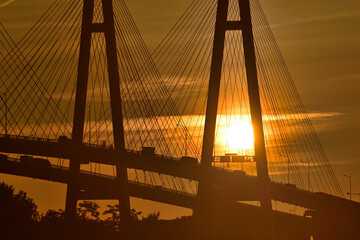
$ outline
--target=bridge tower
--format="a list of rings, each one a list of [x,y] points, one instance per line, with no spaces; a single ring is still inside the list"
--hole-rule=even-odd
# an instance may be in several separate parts
[[[116,41],[115,34],[113,4],[113,0],[101,0],[102,5],[103,19],[102,23],[93,23],[94,7],[94,0],[83,0],[83,7],[79,57],[77,77],[75,104],[72,138],[73,144],[82,144],[83,140],[87,88],[89,73],[89,64],[92,34],[104,34],[106,46],[107,69],[109,78],[110,104],[112,116],[113,136],[115,149],[120,151],[125,149],[125,145],[120,88]],[[86,159],[81,159],[73,157],[70,161],[70,166],[71,180],[68,185],[67,190],[65,213],[66,218],[71,220],[75,216],[78,197],[80,192],[79,177],[80,167],[81,163],[86,163]],[[121,166],[120,163],[116,167],[116,178],[118,183],[117,188],[119,191],[119,200],[121,222],[125,224],[128,222],[130,214],[130,206],[127,182],[128,180],[126,167]]]
[[[259,89],[253,36],[250,6],[249,0],[238,0],[240,12],[240,21],[228,21],[229,0],[218,0],[214,39],[207,103],[206,114],[201,160],[201,165],[205,168],[211,168],[213,157],[213,150],[216,126],[217,112],[219,96],[219,92],[222,70],[222,66],[226,33],[228,31],[241,31],[242,33],[245,65],[249,99],[251,120],[254,131],[254,141],[255,159],[258,179],[261,187],[260,202],[263,214],[263,223],[259,226],[264,233],[263,239],[273,239],[273,226],[271,213],[272,209],[269,188],[269,180],[266,154]],[[211,208],[212,190],[213,183],[210,176],[202,176],[199,185],[198,193],[200,202],[199,212],[206,211]]]

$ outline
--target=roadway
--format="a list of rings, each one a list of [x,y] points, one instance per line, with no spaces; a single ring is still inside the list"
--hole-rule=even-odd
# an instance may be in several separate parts
[[[60,143],[56,140],[52,139],[32,138],[0,135],[0,152],[9,153],[27,154],[48,157],[69,159],[74,157],[79,159],[83,162],[91,162],[112,165],[120,165],[129,168],[153,172],[198,181],[203,174],[210,175],[221,194],[222,198],[231,201],[251,201],[259,199],[258,190],[260,186],[256,177],[237,173],[220,168],[212,168],[206,169],[199,165],[182,162],[178,159],[159,155],[144,155],[140,152],[127,150],[125,151],[119,151],[112,148],[93,145],[75,145],[70,142],[64,143]],[[340,208],[344,211],[350,211],[360,215],[360,204],[352,201],[323,193],[315,193],[278,183],[271,182],[270,187],[271,198],[275,200],[280,201],[310,209],[325,209]],[[48,177],[40,179],[52,180]],[[14,172],[9,174],[17,174],[14,168]],[[35,177],[40,177],[40,173]]]
[[[51,181],[58,183],[68,183],[71,178],[69,169],[65,167],[60,167],[56,165],[51,165],[50,167],[38,165],[22,163],[16,159],[10,159],[8,160],[0,160],[0,172],[2,173]],[[168,189],[157,186],[141,183],[133,181],[129,181],[129,192],[130,196],[134,197],[193,209],[197,207],[198,201],[197,197],[194,195]],[[93,200],[118,199],[116,188],[117,183],[115,178],[107,175],[97,174],[87,171],[81,171],[79,177],[81,190],[79,197],[80,200]],[[245,219],[252,219],[259,222],[261,214],[260,208],[255,206],[234,202],[225,204],[221,203],[223,199],[211,199],[219,203],[218,208],[223,209],[235,216]],[[285,228],[289,231],[294,231],[294,227],[301,226],[308,228],[310,223],[310,219],[296,215],[273,211],[275,220],[282,223],[286,222],[286,225],[280,227]]]

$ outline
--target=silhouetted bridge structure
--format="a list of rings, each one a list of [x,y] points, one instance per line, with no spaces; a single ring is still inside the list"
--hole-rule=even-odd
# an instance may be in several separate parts
[[[195,195],[151,185],[133,181],[129,181],[129,192],[130,196],[143,199],[159,202],[182,207],[193,209],[197,208],[198,201]],[[0,167],[2,173],[10,174],[67,184],[70,180],[68,168],[55,165],[48,167],[29,165],[21,163],[16,159],[10,159],[7,161],[0,161]],[[97,174],[87,171],[80,171],[81,186],[82,190],[79,199],[89,200],[94,200],[115,199],[119,197],[118,192],[113,189],[116,184],[115,178],[109,175]],[[301,216],[294,215],[281,212],[275,212],[275,218],[278,222],[278,230],[285,232],[287,236],[296,232],[296,237],[293,239],[303,239],[311,233],[311,225],[310,220]],[[232,203],[225,207],[235,216],[239,215],[246,216],[248,220],[254,218],[259,221],[260,212],[258,207],[239,203]]]
[[[121,221],[125,224],[129,221],[130,196],[193,209],[198,217],[208,224],[227,212],[250,233],[260,233],[259,239],[309,239],[312,235],[316,240],[353,239],[360,227],[360,203],[346,200],[313,128],[259,4],[258,0],[205,0],[193,2],[154,52],[149,53],[123,0],[56,0],[28,33],[16,44],[1,25],[0,32],[2,127],[0,138],[0,152],[10,155],[0,160],[0,172],[68,184],[65,216],[70,222],[74,217],[77,201],[81,199],[119,199]],[[233,147],[229,140],[221,140],[224,124],[228,132],[247,123],[250,127],[250,137],[245,145]],[[20,161],[23,155],[46,158],[53,162],[58,158],[67,161],[69,166],[32,164]],[[301,207],[305,212],[304,216],[275,211],[272,205],[274,201]],[[240,159],[242,170],[228,170],[214,166],[215,152],[230,165],[230,159]],[[111,166],[117,172],[111,175],[82,169],[90,164]],[[135,170],[135,180],[128,176],[128,170]],[[260,203],[260,207],[244,203],[249,201]],[[298,166],[307,162],[307,172]],[[139,180],[137,171],[143,172],[143,180]],[[184,161],[182,157],[192,157],[192,162]],[[237,137],[245,135],[246,130],[242,129]],[[158,181],[152,181],[155,173]],[[253,161],[246,162],[249,156]],[[252,164],[256,165],[254,174]]]
[[[259,185],[256,177],[248,175],[243,175],[230,170],[219,168],[213,168],[209,171],[205,170],[199,165],[195,165],[180,161],[180,159],[158,155],[150,156],[134,151],[118,151],[110,147],[104,147],[100,145],[90,145],[85,144],[78,146],[68,143],[58,143],[58,139],[49,139],[0,135],[0,152],[14,153],[66,159],[76,156],[86,162],[102,163],[103,164],[114,166],[118,163],[120,158],[124,167],[132,169],[136,169],[174,176],[197,181],[205,174],[210,174],[220,188],[221,197],[229,201],[256,201],[259,197],[258,189]],[[341,208],[345,211],[357,211],[360,215],[360,203],[355,202],[322,193],[316,193],[305,191],[289,185],[271,182],[271,198],[275,200],[311,209],[332,208]],[[8,162],[3,161],[0,172],[19,175],[64,183],[68,182],[69,169],[65,167],[59,167],[52,165],[54,169],[49,172],[43,168],[39,171],[33,172],[38,166],[34,165],[24,165],[19,162],[10,161]],[[82,171],[83,177],[90,175],[96,179],[110,179],[113,181],[107,181],[106,188],[101,185],[90,191],[88,198],[85,190],[83,199],[106,199],[100,196],[107,196],[108,199],[116,199],[115,195],[118,194],[115,189],[109,188],[115,179],[113,176],[95,173],[88,171]],[[183,203],[182,199],[164,201],[163,202],[189,208],[194,208],[195,204],[194,200]],[[83,183],[83,187],[87,188],[96,187],[97,181],[91,181],[89,186]],[[174,192],[180,195],[196,197],[184,192],[176,191]],[[156,189],[157,186],[145,184],[145,188]],[[109,190],[105,195],[100,191],[105,189]],[[134,196],[141,197],[134,191]],[[132,187],[137,182],[131,182]],[[172,192],[175,191],[170,189],[164,189]]]
[[[117,151],[111,147],[84,144],[80,146],[73,145],[70,141],[66,143],[59,143],[57,139],[47,139],[41,138],[0,135],[0,152],[15,153],[66,159],[78,155],[85,162],[92,162],[115,166],[121,158],[125,168],[142,170],[199,181],[201,174],[211,175],[218,187],[215,195],[220,197],[219,202],[230,202],[227,207],[236,215],[260,215],[259,208],[254,206],[244,204],[236,201],[256,201],[259,197],[258,187],[260,187],[256,177],[241,174],[221,168],[213,168],[209,171],[205,170],[199,165],[195,165],[183,162],[179,159],[158,155],[148,156],[136,151]],[[316,193],[305,191],[289,185],[271,182],[270,187],[271,199],[326,213],[325,218],[329,218],[333,214],[339,219],[343,213],[346,217],[355,217],[347,220],[351,223],[360,217],[360,204],[355,202],[340,198],[320,192]],[[130,196],[192,209],[198,208],[199,201],[196,195],[181,191],[135,181],[128,181]],[[53,165],[49,167],[23,163],[16,159],[0,160],[0,172],[10,174],[68,184],[72,177],[68,167]],[[115,177],[108,175],[80,170],[80,184],[81,188],[79,199],[90,199],[94,200],[109,199],[115,199],[119,197],[119,192],[113,187],[117,185]],[[275,220],[280,219],[277,226],[287,223],[279,228],[283,231],[290,231],[294,235],[294,230],[289,226],[294,226],[300,230],[297,234],[298,239],[302,239],[313,232],[311,218],[274,211]]]

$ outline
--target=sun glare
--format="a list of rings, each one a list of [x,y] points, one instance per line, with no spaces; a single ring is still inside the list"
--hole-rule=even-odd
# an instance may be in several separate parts
[[[227,142],[230,150],[238,152],[247,152],[253,150],[254,145],[254,141],[253,130],[252,125],[246,122],[237,122],[230,125],[230,126],[227,131]]]

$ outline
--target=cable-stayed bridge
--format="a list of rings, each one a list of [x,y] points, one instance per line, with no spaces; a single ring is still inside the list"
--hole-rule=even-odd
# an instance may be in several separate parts
[[[0,38],[1,60],[2,123],[0,152],[8,154],[0,162],[2,172],[12,174],[60,182],[68,184],[66,211],[68,219],[74,216],[77,199],[118,199],[121,207],[122,220],[125,224],[129,210],[129,196],[133,196],[195,209],[199,216],[210,215],[214,206],[225,205],[244,218],[249,213],[260,216],[256,227],[263,229],[263,239],[280,238],[279,229],[292,229],[287,234],[297,235],[300,239],[309,239],[311,234],[317,239],[328,239],[354,235],[354,223],[358,222],[360,209],[358,204],[345,199],[296,90],[258,1],[214,0],[194,1],[154,52],[148,51],[124,1],[96,0],[56,0],[19,43],[14,43],[1,24]],[[311,219],[274,211],[274,201],[286,203],[304,208]],[[293,229],[299,222],[310,229],[299,235]],[[243,201],[257,201],[261,207],[244,205]],[[280,224],[282,218],[288,219],[286,227]]]

